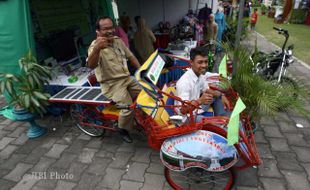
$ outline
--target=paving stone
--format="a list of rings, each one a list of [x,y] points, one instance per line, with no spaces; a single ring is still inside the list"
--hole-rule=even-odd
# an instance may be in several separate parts
[[[45,172],[55,161],[56,163],[56,159],[45,157],[41,157],[40,161],[37,163],[36,164],[31,170],[31,172]]]
[[[93,174],[84,173],[81,177],[81,179],[75,189],[76,190],[86,190],[84,189],[90,190],[95,189],[95,188],[97,185],[101,180],[102,176],[97,176]]]
[[[155,154],[154,155],[152,154],[150,158],[151,162],[158,163],[162,163],[161,159],[160,158],[159,153]]]
[[[120,190],[139,190],[143,185],[143,183],[130,181],[122,180],[120,183],[121,187]]]
[[[18,137],[18,138],[11,142],[11,144],[18,145],[24,145],[28,140],[29,139],[26,133],[22,133],[24,134],[20,134],[22,135]]]
[[[149,168],[147,170],[148,173],[152,173],[162,175],[164,175],[164,167],[162,163],[151,162]]]
[[[291,151],[287,143],[286,139],[278,138],[268,138],[269,141],[271,146],[271,150],[274,151],[283,151],[287,152]]]
[[[74,188],[77,184],[72,182],[70,182],[63,180],[58,180],[57,183],[55,190],[70,190]]]
[[[93,158],[95,154],[98,150],[96,149],[84,148],[82,152],[80,154],[78,158],[78,161],[82,163],[91,163]]]
[[[282,152],[274,152],[275,155],[277,159],[277,165],[279,169],[288,170],[304,171],[303,170],[303,169],[299,164],[294,153]]]
[[[27,155],[25,154],[19,154],[13,153],[10,159],[7,159],[5,163],[1,164],[0,168],[4,168],[9,169],[11,170],[15,168],[18,162],[19,162],[25,158],[26,158]]]
[[[115,152],[115,150],[117,150],[119,146],[118,144],[103,143],[101,149],[102,150],[104,150],[108,152]]]
[[[277,167],[277,162],[276,160],[272,160],[264,159],[263,161],[262,159],[262,163],[259,167],[258,165],[258,176],[265,177],[274,177],[281,178],[282,176],[279,171]]]
[[[8,190],[12,188],[14,185],[15,187],[16,182],[14,182],[9,180],[1,179],[0,177],[0,189],[3,190]]]
[[[77,158],[77,155],[75,154],[64,152],[60,158],[60,159],[57,160],[53,166],[53,167],[67,169],[69,168],[71,163]]]
[[[297,155],[298,160],[304,162],[310,162],[310,150],[309,148],[299,147],[293,146],[292,149]]]
[[[301,146],[305,146],[309,147],[310,145],[310,144],[309,144],[304,140],[303,135],[303,134],[286,133],[285,133],[284,134],[284,135],[288,141],[289,146],[290,145]]]
[[[84,133],[81,133],[81,134],[77,139],[89,141],[91,138],[92,137]]]
[[[71,131],[67,131],[69,132],[66,132],[62,138],[56,141],[57,144],[60,144],[71,145],[74,138],[75,138],[73,132]]]
[[[102,140],[99,138],[92,138],[89,142],[85,147],[96,149],[100,149],[102,144]]]
[[[281,171],[284,175],[288,183],[288,189],[304,190],[308,190],[310,189],[310,185],[307,179],[307,177],[305,173],[297,171],[281,170]]]
[[[262,117],[260,121],[261,125],[265,126],[266,125],[275,125],[276,124],[273,118],[271,117]]]
[[[104,188],[111,189],[119,189],[120,187],[120,181],[122,176],[125,172],[125,170],[121,169],[111,168],[107,168],[106,170],[106,174],[103,178],[103,179],[98,185],[96,188],[96,190],[100,190]]]
[[[17,164],[15,168],[8,174],[5,177],[4,175],[4,179],[10,180],[16,182],[20,181],[21,180],[23,175],[31,168],[34,166],[30,164],[20,163],[18,164]]]
[[[83,172],[87,167],[87,165],[82,163],[77,162],[73,162],[70,167],[67,173],[71,175],[71,174],[73,175],[73,179],[69,179],[72,181],[76,182],[80,180],[80,177]]]
[[[255,134],[255,142],[258,143],[268,143],[264,135],[264,132],[262,131],[256,131]]]
[[[135,162],[131,164],[130,164],[128,168],[127,167],[127,172],[123,177],[123,179],[125,179],[133,181],[144,182],[144,174],[149,165],[144,163],[141,163]]]
[[[113,156],[114,158],[114,154],[110,152],[108,152],[105,150],[99,150],[99,151],[95,153],[95,157],[107,157],[108,153],[110,153],[112,159]]]
[[[235,175],[236,175],[236,185],[239,186],[244,186],[257,187],[258,185],[258,181],[257,174],[258,170],[259,169],[250,167],[251,168],[244,169],[246,170],[237,171]]]
[[[29,140],[24,144],[22,145],[24,146],[20,146],[20,147],[17,151],[16,149],[16,153],[26,154],[30,154],[34,149],[38,147],[42,144],[42,140],[40,138],[36,138],[34,139]]]
[[[16,139],[16,138],[9,137],[5,137],[1,139],[0,142],[0,151],[4,149],[9,143]]]
[[[34,185],[37,187],[38,187],[45,189],[49,189],[47,190],[51,189],[55,189],[55,188],[57,184],[57,180],[52,180],[48,178],[49,179],[38,179],[39,181]],[[47,174],[50,175],[50,174],[51,173]]]
[[[1,124],[0,126],[0,139],[1,139],[6,136],[6,135],[10,133],[11,132],[7,131],[1,129]]]
[[[9,119],[6,119],[2,121],[1,122],[0,124],[4,126],[10,126],[13,122],[13,121]]]
[[[104,158],[98,157],[94,157],[93,162],[91,163],[86,171],[86,172],[91,173],[97,175],[105,175],[105,170],[107,167],[112,161],[112,159],[110,158]]]
[[[174,190],[169,184],[167,181],[164,183],[164,190]]]
[[[265,136],[268,137],[272,137],[283,138],[283,136],[279,130],[280,129],[276,126],[264,126],[263,129],[265,133]]]
[[[113,160],[113,161],[109,166],[109,167],[114,168],[121,168],[125,169],[127,165],[130,158],[132,157],[133,153],[120,152],[116,152],[115,155],[116,156],[112,158]]]
[[[117,150],[119,152],[134,152],[135,150],[135,144],[131,143],[132,144],[124,143],[122,144],[121,145]]]
[[[1,151],[0,152],[0,160],[2,159],[4,160],[10,157],[10,155],[19,147],[12,145],[7,145],[6,148],[5,148]]]
[[[295,122],[297,124],[301,124],[306,128],[310,128],[310,124],[308,120],[307,122],[307,119],[303,117],[292,117],[292,118]]]
[[[68,147],[68,145],[56,144],[54,144],[52,148],[51,147],[50,151],[45,154],[45,156],[55,158],[60,158],[61,153]]]
[[[147,148],[137,148],[135,152],[135,154],[133,158],[130,160],[134,161],[148,163],[150,162],[150,159],[151,149]]]
[[[89,141],[77,139],[75,140],[74,140],[70,146],[70,147],[65,150],[67,152],[78,154],[80,154],[80,153],[84,147],[88,142]]]
[[[279,121],[278,124],[282,132],[292,133],[296,133],[298,132],[296,128],[294,123],[290,123],[282,121]]]
[[[55,143],[57,139],[55,138],[46,138],[44,142],[41,146],[42,148],[46,148],[47,149],[52,148],[52,147]]]
[[[165,177],[161,175],[153,174],[149,173],[145,173],[145,181],[141,190],[150,190],[155,189],[153,190],[163,189],[165,180]]]
[[[259,151],[260,157],[261,158],[273,159],[274,157],[271,152],[269,145],[270,144],[265,144],[257,143],[258,153]]]
[[[305,140],[308,141],[308,145],[310,142],[310,129],[304,129],[300,131],[304,134],[303,135]]]
[[[19,138],[17,137],[21,136],[22,133],[24,133],[24,131],[28,130],[24,127],[17,127],[12,133],[7,136],[12,137]]]
[[[286,184],[285,180],[281,179],[271,178],[260,178],[260,180],[263,184],[265,190],[286,190]]]
[[[4,176],[8,174],[11,170],[2,168],[0,170],[0,179]],[[0,188],[1,190],[1,186]]]
[[[33,164],[37,163],[40,159],[48,150],[49,149],[38,147],[36,148],[25,158],[24,162],[30,163]]]
[[[301,163],[301,164],[304,168],[307,173],[309,182],[310,180],[310,164],[306,163]]]

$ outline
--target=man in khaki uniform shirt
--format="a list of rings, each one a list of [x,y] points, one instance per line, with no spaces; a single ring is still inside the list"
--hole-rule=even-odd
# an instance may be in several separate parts
[[[127,58],[137,69],[141,66],[136,58],[125,45],[120,38],[114,36],[115,29],[111,18],[107,17],[100,17],[96,23],[96,28],[97,38],[91,44],[88,50],[88,66],[91,68],[95,68],[95,72],[97,80],[101,85],[102,92],[106,97],[111,99],[117,103],[129,105],[133,103],[133,99],[139,94],[140,90],[138,85],[130,74],[127,67]],[[119,128],[118,132],[124,141],[130,143],[133,141],[125,128],[133,124],[133,115],[132,110],[121,109],[118,124]]]

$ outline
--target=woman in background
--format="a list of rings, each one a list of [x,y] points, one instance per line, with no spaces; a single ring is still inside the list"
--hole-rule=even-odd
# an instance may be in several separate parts
[[[215,15],[215,22],[216,22],[218,26],[217,39],[217,51],[221,51],[222,47],[221,46],[222,37],[226,26],[225,16],[224,13],[224,9],[221,7],[219,7],[219,8]]]
[[[145,21],[143,18],[139,18],[137,25],[138,23],[137,32],[135,33],[134,40],[134,45],[136,50],[141,60],[142,65],[154,51],[153,43],[154,44],[156,40],[156,39],[153,33],[150,29],[146,27]]]

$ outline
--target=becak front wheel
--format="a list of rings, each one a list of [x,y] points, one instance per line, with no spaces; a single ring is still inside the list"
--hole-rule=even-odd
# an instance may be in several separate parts
[[[232,185],[233,185],[234,179],[233,173],[231,168],[227,170],[220,172],[213,172],[205,170],[204,169],[195,167],[196,168],[188,168],[187,170],[183,171],[175,171],[168,169],[170,168],[165,167],[165,177],[167,181],[171,187],[177,190],[198,189],[202,189],[223,190],[227,190],[231,189]]]

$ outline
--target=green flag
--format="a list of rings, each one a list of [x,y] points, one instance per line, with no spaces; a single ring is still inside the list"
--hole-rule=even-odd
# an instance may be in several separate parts
[[[227,56],[226,53],[222,60],[219,66],[219,75],[220,73],[223,77],[227,78]]]
[[[241,98],[238,98],[238,99],[231,115],[230,120],[228,124],[227,140],[229,145],[232,145],[238,142],[239,134],[239,123],[240,117],[239,117],[241,112],[246,108],[245,104],[242,102]]]

